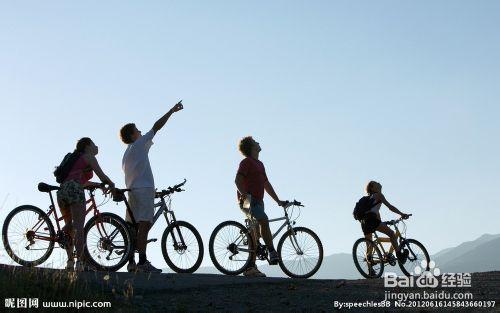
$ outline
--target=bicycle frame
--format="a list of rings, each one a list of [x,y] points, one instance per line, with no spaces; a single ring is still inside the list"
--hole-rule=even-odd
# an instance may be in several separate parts
[[[291,222],[287,212],[285,208],[284,210],[285,214],[283,217],[279,218],[269,219],[268,223],[278,222],[283,220],[285,221],[279,228],[272,236],[273,241],[277,236],[278,236],[283,229],[283,228],[287,227],[287,230],[290,231],[292,230],[292,225],[294,225],[295,221]],[[250,232],[252,231],[256,231],[258,226],[258,221],[256,220],[253,217],[249,220],[251,221],[250,226],[248,228]],[[294,248],[298,253],[302,253],[302,252],[298,244],[295,234],[292,234],[292,244]],[[255,252],[255,250],[251,249],[238,249],[245,252]]]
[[[155,202],[154,208],[160,208],[155,212],[151,226],[152,227],[157,222],[161,215],[164,216],[167,223],[167,227],[177,222],[177,221],[174,213],[172,209],[171,211],[172,203],[171,195],[164,196],[158,196],[159,200],[156,204]],[[125,197],[124,201],[130,216],[133,221],[134,226],[136,224],[135,219],[131,210],[128,202]],[[178,237],[183,247],[184,245],[184,239],[179,229],[177,228]],[[177,239],[173,231],[172,233],[172,238],[177,245]],[[156,239],[150,239],[147,243],[151,242],[156,241]],[[167,200],[164,200],[166,196]]]
[[[394,253],[395,249],[393,246],[389,237],[379,237],[374,231],[373,235],[375,236],[375,240],[372,240],[380,247],[385,257],[386,255]],[[395,235],[399,240],[401,242],[403,238],[402,239],[401,234],[399,230],[396,225],[394,225],[396,230]],[[383,243],[389,243],[390,245],[389,249],[386,253]]]
[[[39,220],[31,230],[34,234],[33,239],[37,239],[47,241],[55,241],[57,242],[59,238],[58,234],[62,229],[59,223],[64,220],[65,215],[58,216],[57,210],[55,208],[54,200],[52,194],[52,192],[48,192],[50,198],[51,204],[46,214],[49,218],[53,214],[56,223],[57,229],[56,236],[54,237],[48,236],[44,236],[36,235],[37,231],[42,227],[43,219],[39,219]],[[90,197],[85,203],[86,207],[89,203],[90,205],[86,210],[85,215],[87,215],[90,211],[94,211],[94,216],[100,215],[99,209],[97,211],[97,206],[95,200],[94,195],[92,190],[88,190]],[[100,228],[98,232],[101,232]]]
[[[172,209],[171,211],[172,203],[171,205],[172,200],[170,196],[171,195],[167,196],[167,200],[166,202],[164,197],[160,197],[160,201],[157,202],[154,207],[159,207],[159,208],[155,214],[153,219],[153,223],[152,224],[154,225],[161,215],[164,215],[165,219],[167,223],[167,228],[171,224],[176,222],[175,214],[174,213]],[[169,216],[170,214],[170,218],[169,220]]]

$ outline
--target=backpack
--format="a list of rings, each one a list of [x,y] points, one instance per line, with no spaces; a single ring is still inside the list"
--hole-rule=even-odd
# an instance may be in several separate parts
[[[75,163],[79,158],[81,155],[80,153],[75,151],[76,152],[71,153],[67,153],[65,157],[64,157],[59,166],[57,166],[54,172],[54,176],[56,177],[56,182],[60,184],[64,181],[69,174]]]
[[[379,204],[381,202],[376,202],[375,199],[370,198],[370,196],[363,196],[356,204],[353,213],[354,218],[357,220],[361,220],[369,210]]]

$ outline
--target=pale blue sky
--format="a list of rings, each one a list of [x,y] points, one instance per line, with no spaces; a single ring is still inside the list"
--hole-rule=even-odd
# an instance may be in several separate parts
[[[187,178],[186,193],[175,195],[174,204],[178,218],[190,221],[199,229],[207,246],[211,230],[224,219],[243,219],[235,203],[234,175],[241,157],[236,149],[238,139],[251,133],[263,146],[261,157],[277,192],[284,199],[296,198],[307,204],[298,223],[314,229],[322,239],[326,254],[351,251],[352,244],[362,233],[350,214],[368,179],[381,180],[387,198],[402,211],[415,214],[408,226],[408,236],[421,240],[432,253],[486,233],[499,233],[500,209],[494,195],[498,195],[500,112],[500,1],[272,1],[168,1],[129,2],[125,1],[47,2],[27,1],[0,3],[0,130],[4,137],[0,159],[0,222],[15,205],[30,203],[46,209],[48,197],[35,189],[39,181],[54,183],[53,169],[81,136],[90,136],[100,148],[99,160],[104,170],[119,185],[124,185],[120,162],[125,146],[118,140],[118,130],[125,122],[134,122],[145,131],[179,99],[184,99],[185,110],[174,116],[156,138],[150,156],[158,187],[165,187]],[[165,267],[158,243],[149,247],[153,265]],[[281,211],[266,197],[268,216],[276,216]],[[124,214],[124,208],[110,203],[102,209]],[[153,236],[160,237],[165,225],[163,221],[153,229]],[[384,209],[381,214],[388,218],[395,215]],[[204,264],[211,264],[207,252]]]

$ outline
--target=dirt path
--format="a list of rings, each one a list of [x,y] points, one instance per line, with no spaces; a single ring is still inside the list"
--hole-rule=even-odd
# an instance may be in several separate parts
[[[78,273],[75,279],[96,290],[102,290],[108,295],[112,295],[116,311],[156,312],[161,311],[184,312],[325,312],[337,311],[333,301],[348,302],[384,301],[386,289],[383,288],[383,279],[373,280],[298,280],[275,278],[258,278],[232,277],[219,275],[143,274],[117,273]],[[463,292],[473,293],[474,300],[495,300],[500,303],[500,272],[472,274],[472,288],[452,289],[454,293]],[[62,271],[49,269],[37,269],[15,268],[18,273],[29,272],[31,280],[35,281],[53,276],[61,275]],[[393,304],[389,309],[363,309],[341,310],[347,312],[398,311]],[[406,288],[402,289],[389,289],[393,292],[416,292],[423,293],[423,289]],[[13,271],[13,266],[0,266],[0,272]],[[481,310],[483,312],[500,312],[500,305],[497,304],[495,309]],[[444,289],[425,289],[429,292],[440,292]],[[457,308],[448,311],[465,311]],[[476,313],[478,308],[467,310]],[[416,309],[415,311],[432,311]]]

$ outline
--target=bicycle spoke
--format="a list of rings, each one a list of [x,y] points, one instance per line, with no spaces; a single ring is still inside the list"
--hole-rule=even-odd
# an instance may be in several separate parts
[[[170,231],[167,235],[165,243],[166,247],[166,256],[175,267],[183,271],[189,270],[195,266],[201,252],[198,241],[195,234],[189,228],[182,225],[178,225]]]
[[[96,219],[95,222],[86,234],[87,245],[87,249],[91,258],[100,266],[104,268],[112,268],[123,262],[126,253],[119,253],[126,250],[128,237],[126,236],[125,229],[116,226],[111,218],[104,218],[102,219]]]
[[[212,244],[213,256],[215,257],[215,261],[224,269],[229,272],[237,272],[244,266],[250,257],[250,253],[248,250],[248,245],[242,245],[247,235],[241,233],[242,229],[241,229],[235,225],[226,225],[218,231]],[[232,252],[228,249],[231,247],[235,250]],[[249,243],[249,239],[245,240]]]
[[[16,213],[9,218],[4,235],[5,235],[9,252],[15,261],[23,265],[28,265],[32,264],[36,265],[46,260],[52,251],[53,247],[53,242],[49,241],[52,235],[49,230],[48,219],[42,212],[38,212],[36,208],[28,207],[30,208],[19,208]],[[30,241],[27,237],[30,232]]]
[[[320,252],[318,244],[315,239],[308,233],[300,230],[295,232],[295,234],[291,233],[285,240],[282,245],[280,253],[281,253],[281,258],[284,265],[288,270],[295,275],[300,276],[306,275],[314,270],[314,269],[320,260]]]

